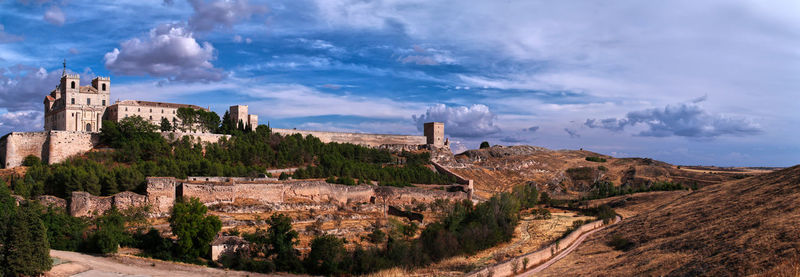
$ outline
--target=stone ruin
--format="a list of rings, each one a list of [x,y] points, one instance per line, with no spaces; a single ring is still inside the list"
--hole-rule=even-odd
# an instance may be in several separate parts
[[[319,180],[297,180],[279,181],[272,178],[203,177],[190,177],[184,180],[171,177],[148,177],[145,196],[127,191],[110,196],[95,196],[85,192],[73,192],[69,207],[70,214],[74,216],[92,216],[99,215],[113,207],[123,210],[133,207],[149,206],[149,212],[152,217],[168,216],[175,201],[180,198],[196,198],[208,206],[219,204],[254,203],[266,205],[298,203],[328,203],[340,206],[364,203],[400,206],[421,203],[431,203],[438,199],[460,200],[465,199],[471,200],[471,185],[453,185],[448,187],[462,187],[458,189],[426,189],[414,187],[394,187],[363,185],[351,186],[332,184]]]

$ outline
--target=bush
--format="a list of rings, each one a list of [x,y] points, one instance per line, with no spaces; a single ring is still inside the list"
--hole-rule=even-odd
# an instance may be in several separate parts
[[[484,141],[480,144],[479,148],[482,149],[490,148],[490,145],[488,141]]]
[[[631,241],[625,238],[618,234],[614,234],[611,239],[606,244],[616,250],[621,251],[627,251],[631,249],[636,244]]]
[[[591,156],[593,157],[586,157],[585,159],[586,161],[597,162],[606,162],[606,159],[601,157]]]
[[[29,166],[41,165],[42,163],[41,159],[39,157],[32,155],[27,155],[23,160],[22,165],[31,167]]]

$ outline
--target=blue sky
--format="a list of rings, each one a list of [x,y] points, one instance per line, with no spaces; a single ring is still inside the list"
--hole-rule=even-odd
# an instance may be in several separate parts
[[[800,156],[800,91],[800,16],[800,1],[440,1],[297,0],[293,1],[143,0],[100,3],[95,1],[1,0],[0,5],[0,132],[41,130],[43,97],[57,84],[62,60],[87,83],[93,76],[112,76],[112,98],[175,102],[207,106],[221,115],[229,105],[247,104],[262,122],[277,127],[340,131],[419,134],[422,121],[444,121],[455,152],[476,147],[483,140],[502,145],[527,144],[557,149],[582,148],[620,157],[649,157],[673,163],[731,166],[788,166],[797,164]]]

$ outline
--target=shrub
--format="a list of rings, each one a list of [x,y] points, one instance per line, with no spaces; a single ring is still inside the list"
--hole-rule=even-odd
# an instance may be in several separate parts
[[[586,157],[585,159],[586,161],[597,162],[606,162],[606,159],[601,157],[591,156],[593,157]]]
[[[41,165],[42,163],[41,159],[39,157],[32,155],[27,155],[23,160],[22,165],[25,166],[30,166]]]
[[[484,141],[480,144],[479,148],[482,149],[490,148],[490,145],[488,141]]]
[[[621,251],[627,251],[631,249],[631,248],[636,244],[631,241],[625,238],[618,234],[614,234],[611,239],[606,244],[616,250]]]

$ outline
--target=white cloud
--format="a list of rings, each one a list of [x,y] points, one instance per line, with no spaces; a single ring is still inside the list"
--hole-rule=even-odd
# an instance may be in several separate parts
[[[43,127],[43,117],[42,112],[36,111],[18,111],[14,112],[9,112],[0,114],[0,133],[4,134],[10,132],[30,131],[41,130]]]
[[[711,138],[726,135],[740,136],[760,134],[762,130],[758,124],[744,118],[739,118],[718,114],[712,114],[706,111],[696,104],[705,100],[705,96],[689,102],[676,105],[668,105],[662,109],[658,108],[629,112],[623,119],[609,118],[601,120],[587,119],[584,125],[593,128],[601,128],[616,131],[621,131],[627,127],[641,124],[647,126],[646,130],[642,131],[637,135],[644,136],[662,137],[673,136],[704,138]]]
[[[443,104],[438,104],[428,108],[424,114],[416,115],[411,116],[421,131],[424,123],[433,121],[438,122],[443,122],[445,125],[445,132],[454,137],[482,137],[500,132],[500,128],[495,123],[497,116],[489,110],[487,106],[479,104],[468,106],[449,107]]]
[[[156,77],[164,77],[172,81],[203,82],[220,81],[226,77],[226,73],[221,69],[215,68],[211,61],[216,59],[215,48],[208,42],[199,42],[194,38],[192,33],[179,24],[163,24],[150,31],[149,36],[143,39],[134,38],[121,43],[120,49],[116,48],[111,52],[106,53],[104,57],[106,67],[114,74],[129,75],[148,75]]]
[[[66,20],[65,15],[59,7],[55,5],[53,5],[46,11],[43,17],[44,20],[54,25],[61,26],[65,23]]]
[[[59,82],[60,76],[60,72],[48,72],[43,68],[39,68],[20,65],[16,65],[8,68],[0,68],[0,107],[13,112],[24,110],[39,110],[43,108],[42,102],[46,94],[53,90]]]

